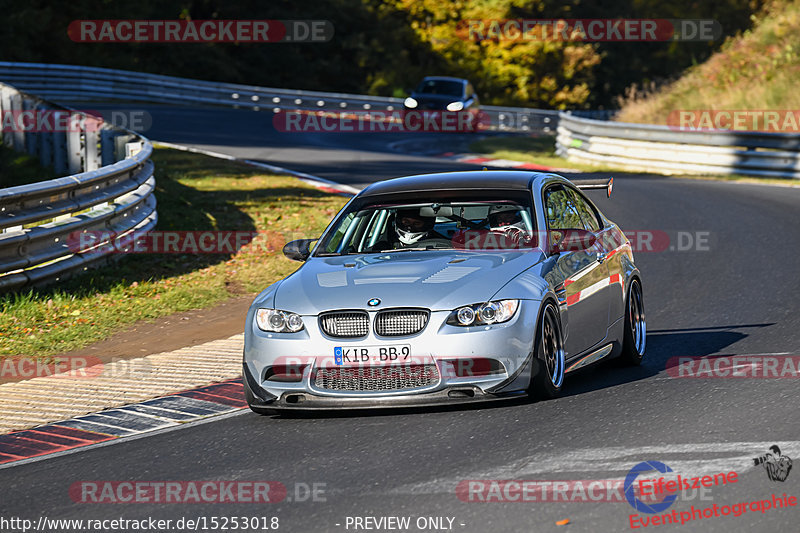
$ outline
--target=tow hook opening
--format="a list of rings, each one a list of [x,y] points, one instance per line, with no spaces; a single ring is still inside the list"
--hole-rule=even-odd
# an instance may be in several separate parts
[[[475,395],[475,391],[472,389],[453,389],[448,392],[448,396],[451,398],[473,398]]]
[[[286,395],[285,402],[291,404],[295,404],[303,402],[307,398],[302,394],[291,394],[287,396]]]

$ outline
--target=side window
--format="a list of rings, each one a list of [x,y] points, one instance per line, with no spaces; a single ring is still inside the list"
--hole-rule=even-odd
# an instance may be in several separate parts
[[[355,212],[352,212],[347,214],[337,228],[335,232],[328,241],[325,252],[332,253],[339,251],[338,249],[355,216]]]
[[[474,95],[474,91],[473,86],[469,83],[467,83],[466,88],[466,97],[469,98],[473,96]]]
[[[382,235],[388,213],[387,209],[381,209],[372,213],[366,226],[360,242],[355,251],[359,251],[360,252],[373,247]]]
[[[571,194],[575,205],[580,215],[585,227],[589,231],[596,232],[600,230],[601,226],[601,223],[595,211],[581,195],[581,194],[574,190],[570,189]]]
[[[549,187],[545,192],[544,199],[547,218],[549,229],[553,230],[564,229],[584,229],[584,225],[577,209],[573,202],[570,194],[560,185]]]

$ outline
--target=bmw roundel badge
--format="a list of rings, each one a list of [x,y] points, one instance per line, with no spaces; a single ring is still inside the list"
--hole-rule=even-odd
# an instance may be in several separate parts
[[[377,298],[373,298],[368,301],[368,305],[374,307],[374,306],[378,306],[381,302],[381,300]]]

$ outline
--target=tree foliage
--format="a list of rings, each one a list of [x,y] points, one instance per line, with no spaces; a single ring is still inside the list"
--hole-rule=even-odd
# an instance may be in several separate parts
[[[73,0],[66,4],[41,0],[0,0],[5,29],[0,35],[0,57],[5,60],[62,63],[126,69],[211,80],[294,88],[394,95],[406,94],[423,76],[433,74],[462,76],[471,80],[485,103],[569,109],[608,105],[631,84],[674,77],[685,68],[706,58],[720,43],[571,43],[547,41],[473,40],[463,38],[463,21],[473,19],[562,18],[717,18],[728,35],[748,26],[750,16],[763,0],[675,0],[667,3],[657,0],[620,0],[610,4],[580,0],[321,0],[312,4],[287,0],[245,0],[237,2],[217,0]],[[69,40],[66,29],[71,21],[85,19],[181,19],[324,19],[332,21],[336,34],[329,43],[240,44],[231,43],[173,44],[127,43],[79,43]]]

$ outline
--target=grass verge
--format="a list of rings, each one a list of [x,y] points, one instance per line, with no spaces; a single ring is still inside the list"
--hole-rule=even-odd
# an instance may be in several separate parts
[[[568,161],[555,153],[555,136],[546,136],[491,136],[471,143],[469,147],[470,152],[483,155],[496,159],[506,159],[517,161],[528,162],[556,168],[567,168],[590,172],[602,172],[620,170],[606,166],[596,166]]]
[[[735,174],[729,175],[678,175],[668,176],[677,178],[686,179],[717,181],[722,181],[762,185],[780,186],[789,187],[800,187],[800,180],[788,178],[761,178]]]
[[[105,338],[138,320],[150,320],[181,311],[209,307],[236,294],[255,293],[295,270],[299,264],[282,257],[281,248],[286,239],[317,236],[347,199],[320,191],[293,178],[269,175],[241,164],[191,153],[158,148],[153,155],[156,171],[159,222],[157,229],[178,231],[229,230],[265,232],[235,254],[137,254],[124,257],[114,265],[89,272],[58,285],[0,296],[0,356],[19,355],[44,358],[50,355],[80,348]]]
[[[638,93],[633,89],[620,103],[622,108],[614,119],[623,122],[665,124],[673,111],[680,110],[795,110],[800,109],[800,94],[797,90],[797,74],[800,69],[800,53],[798,49],[797,36],[800,29],[800,2],[785,0],[768,0],[759,12],[751,17],[754,23],[753,28],[726,40],[721,49],[704,62],[688,69],[678,80],[662,87]],[[787,133],[796,133],[796,128],[785,128]]]

